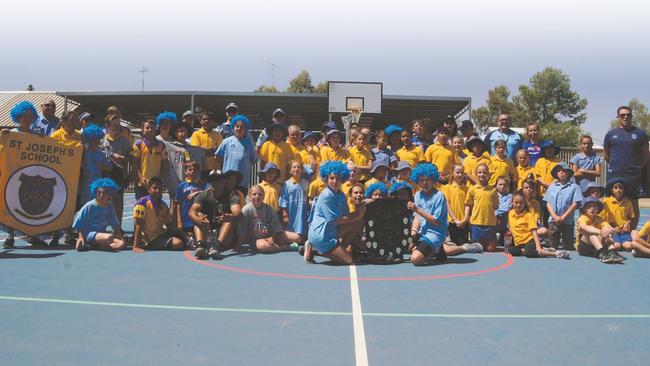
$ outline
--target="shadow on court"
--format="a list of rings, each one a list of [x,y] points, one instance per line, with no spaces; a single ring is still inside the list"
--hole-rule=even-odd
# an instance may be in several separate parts
[[[66,253],[47,253],[39,254],[33,253],[28,254],[22,253],[13,253],[12,254],[13,250],[4,250],[0,255],[0,259],[43,259],[57,257],[62,255]],[[25,248],[20,248],[23,249]]]

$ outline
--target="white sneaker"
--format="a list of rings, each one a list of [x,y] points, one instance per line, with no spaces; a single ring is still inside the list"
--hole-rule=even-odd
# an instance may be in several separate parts
[[[634,248],[632,251],[631,249],[631,254],[633,257],[637,257],[637,252]]]
[[[557,250],[555,253],[556,258],[561,259],[570,259],[570,254],[568,251],[562,250]]]
[[[468,253],[482,253],[483,249],[481,244],[477,242],[473,243],[466,243],[462,245],[463,249]]]

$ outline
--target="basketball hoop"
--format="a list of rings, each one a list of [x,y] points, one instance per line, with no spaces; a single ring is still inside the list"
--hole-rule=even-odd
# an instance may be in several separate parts
[[[350,129],[352,125],[358,125],[361,116],[364,111],[358,108],[352,108],[348,110],[350,114],[341,117],[346,133],[346,143],[350,145]]]

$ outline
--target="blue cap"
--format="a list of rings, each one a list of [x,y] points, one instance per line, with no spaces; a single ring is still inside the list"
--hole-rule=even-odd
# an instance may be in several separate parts
[[[551,170],[551,174],[553,178],[558,179],[557,174],[560,170],[565,170],[568,174],[568,178],[572,177],[574,173],[570,166],[566,163],[564,162],[560,162]]]
[[[376,170],[378,168],[383,166],[384,167],[389,168],[389,167],[384,161],[384,159],[380,160],[377,160],[373,161],[371,166],[370,173],[374,173]]]
[[[411,169],[410,163],[407,161],[399,160],[397,166],[394,170],[399,171],[406,169]]]
[[[263,169],[259,172],[259,174],[266,173],[270,170],[273,169],[277,170],[279,172],[280,170],[276,164],[271,162],[267,162]]]
[[[599,208],[598,209],[599,212],[603,210],[604,206],[604,205],[599,199],[592,197],[586,197],[583,202],[582,205],[581,210],[585,210],[590,206],[595,205]]]
[[[543,151],[544,148],[554,147],[555,149],[554,155],[560,154],[561,148],[554,144],[555,143],[551,140],[545,140],[540,143],[540,147]]]
[[[583,195],[587,195],[589,190],[592,189],[596,189],[601,191],[601,193],[604,193],[604,187],[600,184],[596,182],[589,182],[589,183],[583,192]]]
[[[305,142],[303,141],[308,138],[312,138],[318,141],[320,137],[319,136],[319,135],[313,132],[309,131],[305,132],[301,140],[301,142]]]

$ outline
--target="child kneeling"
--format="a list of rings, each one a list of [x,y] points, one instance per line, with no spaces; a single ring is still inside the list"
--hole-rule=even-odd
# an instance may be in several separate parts
[[[254,249],[262,253],[273,253],[289,249],[292,242],[301,242],[302,238],[300,234],[283,230],[278,216],[271,206],[263,202],[265,193],[263,188],[259,184],[251,188],[248,193],[249,203],[243,207],[240,225],[239,239],[240,241],[239,246],[247,242],[254,246]]]
[[[92,182],[89,188],[90,192],[95,198],[87,202],[77,213],[74,218],[73,227],[79,234],[76,244],[77,251],[86,251],[91,249],[108,250],[122,250],[127,246],[113,205],[110,197],[121,189],[111,178],[99,178]],[[112,229],[113,233],[106,232],[109,225]]]

